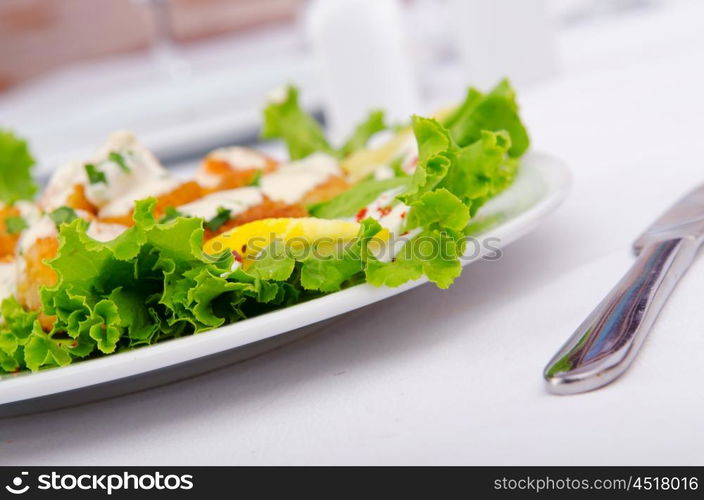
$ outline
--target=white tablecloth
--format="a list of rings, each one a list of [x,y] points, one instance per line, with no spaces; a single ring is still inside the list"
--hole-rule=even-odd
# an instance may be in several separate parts
[[[0,463],[9,464],[462,463],[467,464],[687,464],[704,462],[704,308],[704,260],[698,261],[679,285],[632,368],[622,379],[602,390],[578,396],[558,397],[545,393],[540,375],[544,364],[630,264],[629,242],[663,209],[692,186],[704,180],[704,30],[699,29],[704,7],[701,2],[675,3],[671,6],[576,27],[559,36],[564,63],[560,77],[522,93],[521,102],[536,148],[562,157],[574,171],[574,188],[566,203],[542,227],[507,249],[501,261],[473,263],[449,292],[428,285],[343,317],[335,328],[260,358],[184,382],[96,404],[0,422]]]

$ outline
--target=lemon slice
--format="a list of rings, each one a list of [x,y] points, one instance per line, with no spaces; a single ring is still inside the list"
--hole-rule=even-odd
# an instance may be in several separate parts
[[[353,182],[357,182],[366,177],[379,167],[383,165],[388,165],[394,160],[406,142],[410,140],[412,133],[409,129],[405,129],[377,148],[371,149],[362,149],[355,152],[341,162],[341,167],[348,175],[349,179]]]
[[[234,251],[246,263],[271,244],[276,239],[289,245],[302,247],[315,245],[332,247],[341,242],[348,242],[356,238],[361,226],[358,222],[323,219],[308,217],[306,218],[273,218],[254,221],[234,228],[206,242],[204,248],[205,252],[212,255],[219,254],[226,250]],[[378,237],[385,239],[388,232],[382,231]]]
[[[375,171],[379,166],[391,164],[394,160],[408,148],[409,141],[413,140],[413,131],[409,126],[401,130],[387,141],[376,148],[368,148],[360,149],[341,161],[341,167],[345,171],[352,182],[357,182],[363,179]],[[433,113],[432,117],[441,121],[448,117],[458,106],[450,106],[441,109]]]

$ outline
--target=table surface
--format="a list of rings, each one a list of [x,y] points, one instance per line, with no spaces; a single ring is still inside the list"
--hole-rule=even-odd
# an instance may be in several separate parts
[[[560,76],[520,93],[535,148],[562,157],[574,172],[574,189],[565,204],[536,231],[506,249],[502,260],[472,264],[448,292],[428,285],[344,316],[334,328],[257,359],[176,384],[99,403],[0,422],[0,464],[368,464],[701,464],[704,460],[704,435],[701,417],[704,406],[704,261],[698,260],[679,285],[629,372],[610,387],[580,396],[559,397],[546,394],[540,376],[545,363],[631,263],[630,243],[645,226],[674,200],[704,178],[702,119],[704,115],[704,31],[698,27],[704,8],[701,2],[676,2],[671,5],[571,28],[559,38],[563,64]]]

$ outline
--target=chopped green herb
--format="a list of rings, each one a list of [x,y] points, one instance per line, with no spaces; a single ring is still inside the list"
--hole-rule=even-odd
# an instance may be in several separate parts
[[[254,176],[248,185],[251,186],[260,186],[261,177],[262,175],[261,171],[257,170],[254,175]]]
[[[160,219],[160,223],[165,223],[175,219],[179,217],[184,217],[185,215],[172,206],[168,206],[165,210],[165,215]]]
[[[220,207],[218,209],[217,215],[210,220],[205,223],[204,227],[211,231],[217,231],[223,225],[230,220],[231,214],[231,210]]]
[[[119,153],[112,151],[114,152],[110,152],[108,157],[110,161],[111,161],[118,165],[123,172],[128,173],[130,172],[130,168],[129,168],[123,155]]]
[[[10,234],[17,234],[28,227],[26,220],[20,216],[12,216],[5,219],[6,230]]]
[[[66,206],[61,206],[48,214],[52,221],[56,224],[57,228],[61,226],[61,224],[65,223],[69,223],[78,218],[78,216],[73,208]]]
[[[89,180],[90,184],[103,183],[107,184],[107,179],[103,171],[98,170],[96,166],[92,164],[85,164],[85,170]]]

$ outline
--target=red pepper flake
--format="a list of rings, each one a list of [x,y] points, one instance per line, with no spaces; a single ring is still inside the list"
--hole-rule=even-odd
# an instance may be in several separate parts
[[[243,244],[241,248],[241,253],[244,254],[246,253],[247,245],[245,244]]]
[[[401,218],[405,218],[407,214],[406,210],[405,212],[404,210],[400,215]]]
[[[367,211],[367,207],[360,209],[356,215],[356,221],[359,222],[366,217]]]
[[[232,254],[237,262],[242,263],[242,257],[236,250],[232,250]]]
[[[409,234],[411,232],[409,231],[403,231],[405,232],[401,233],[401,236],[405,236]]]
[[[390,205],[388,206],[381,207],[377,209],[381,216],[385,216],[389,214],[391,212],[392,208]]]

